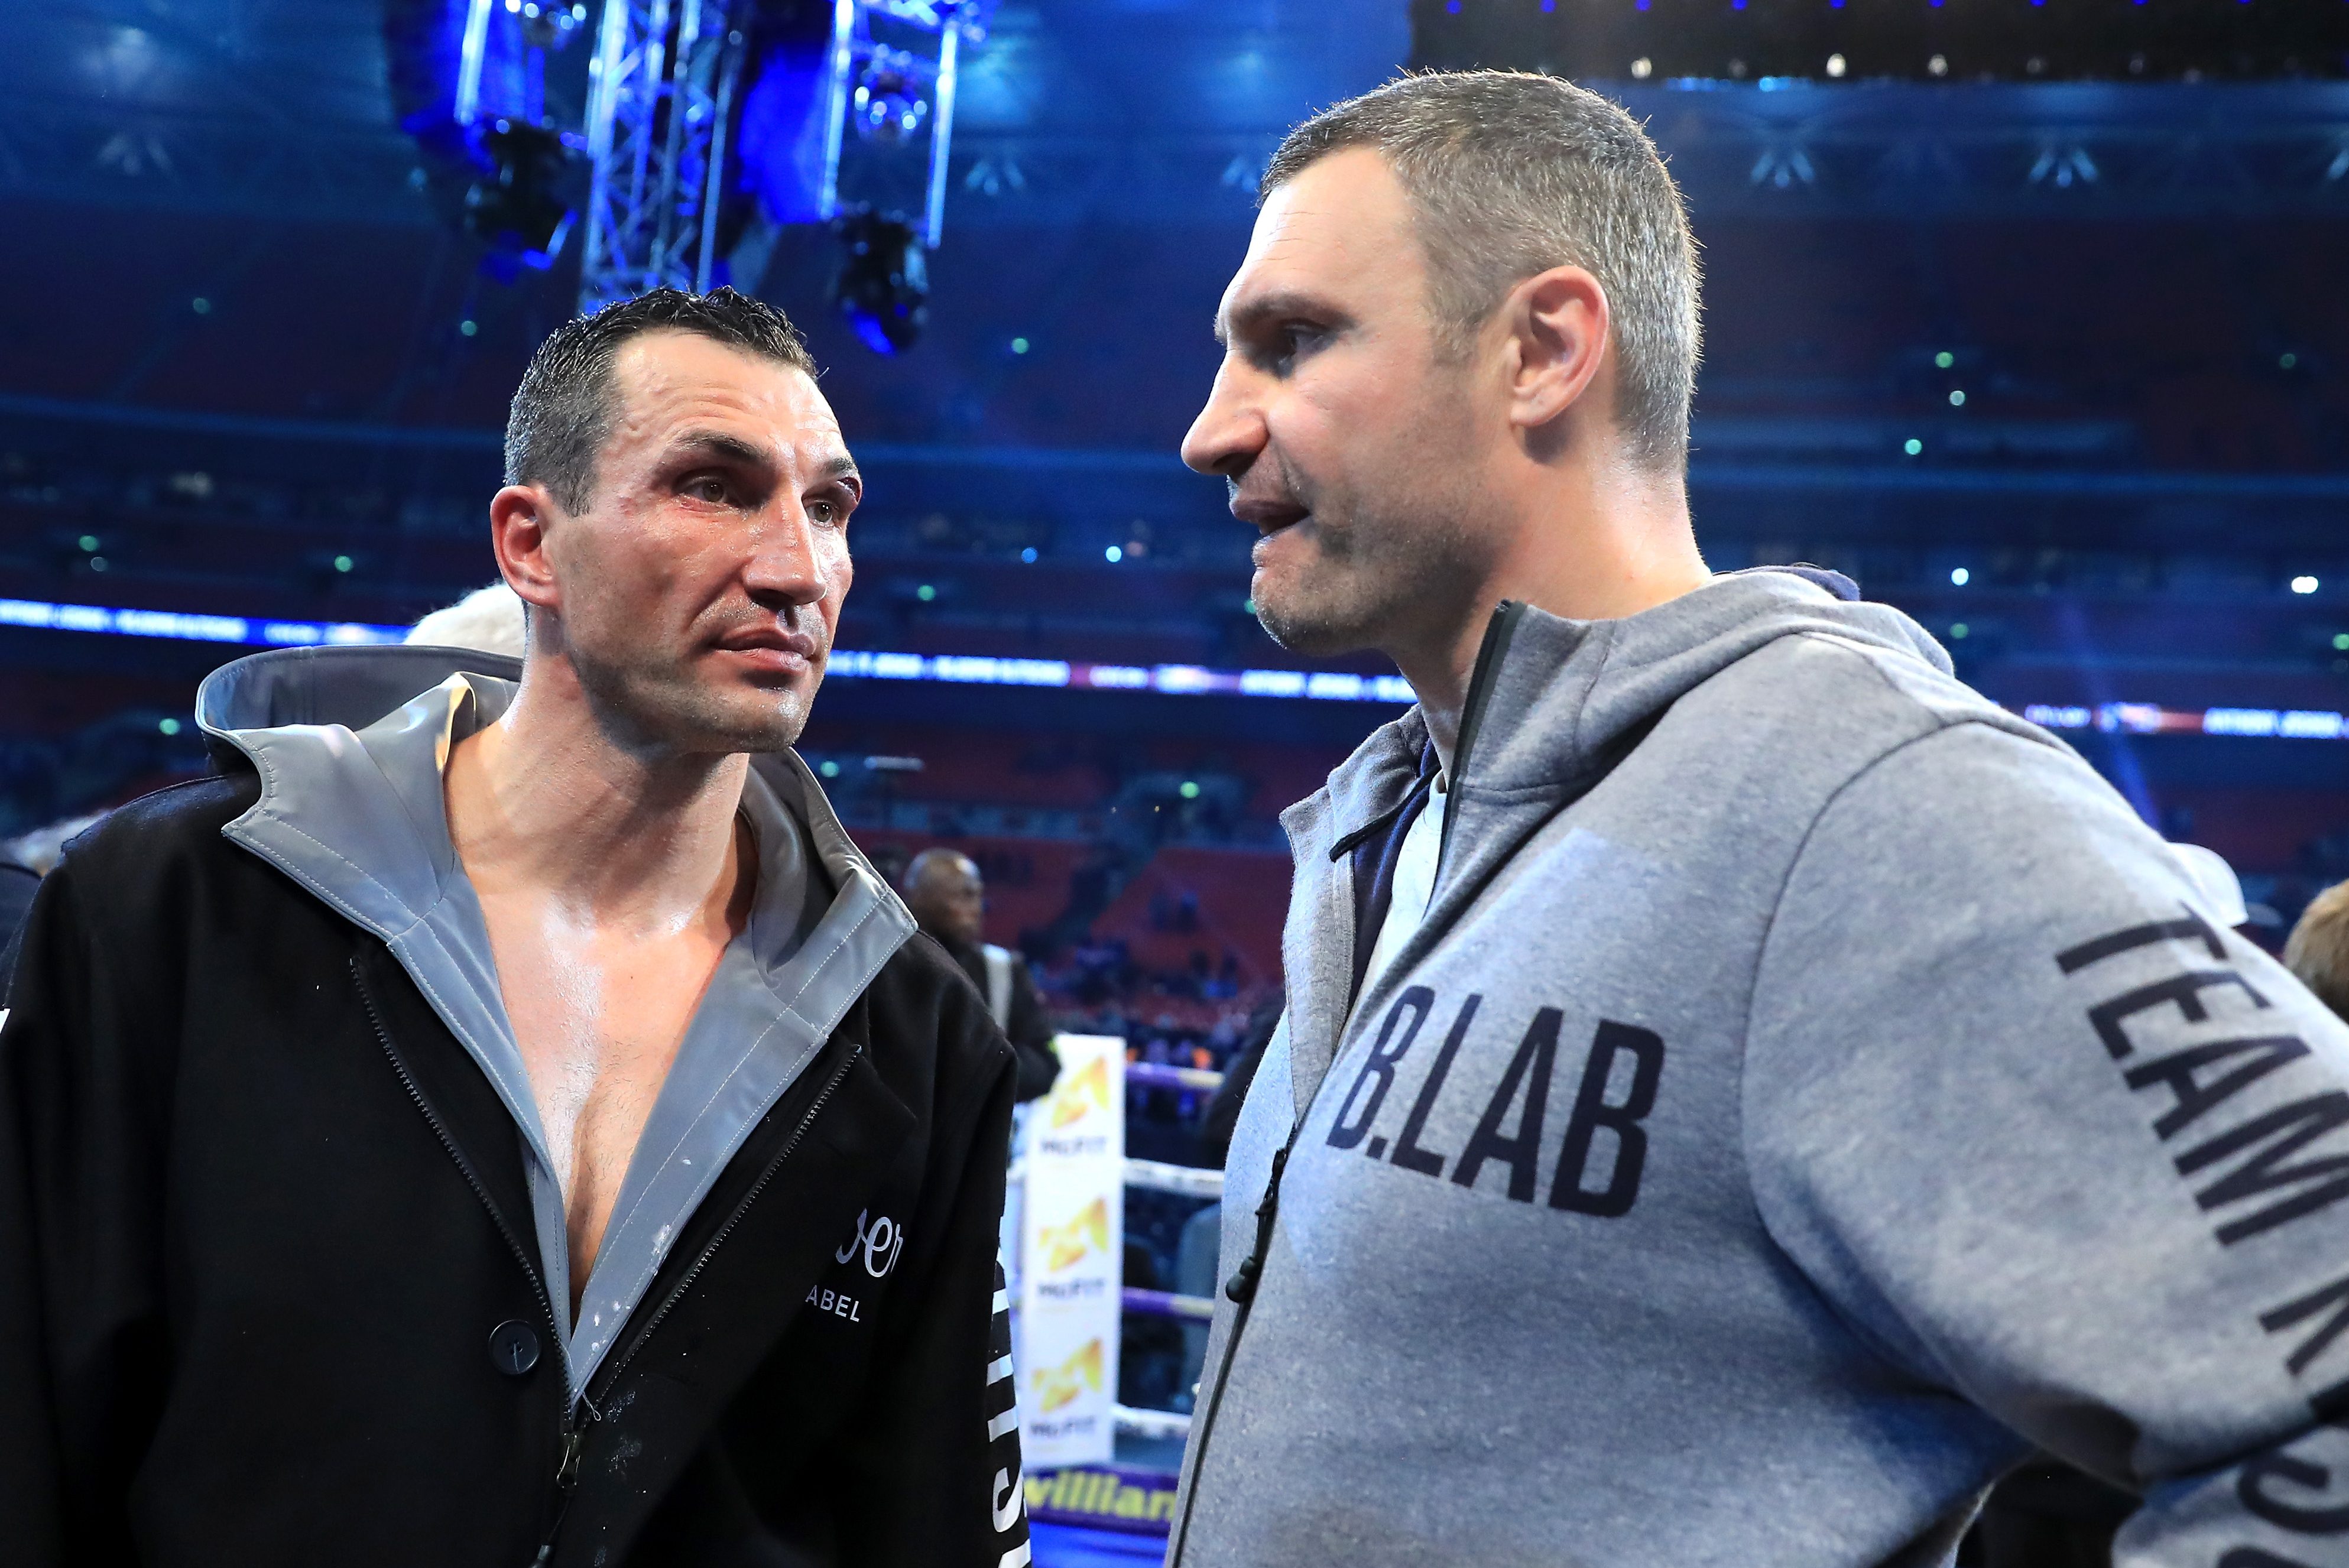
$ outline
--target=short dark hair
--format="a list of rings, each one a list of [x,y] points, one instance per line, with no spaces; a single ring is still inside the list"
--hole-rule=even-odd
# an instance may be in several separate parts
[[[2327,888],[2311,902],[2288,938],[2282,956],[2286,966],[2335,1013],[2349,1020],[2349,881]]]
[[[1478,70],[1411,75],[1323,111],[1293,129],[1274,155],[1260,186],[1268,193],[1327,155],[1360,146],[1383,156],[1411,200],[1430,277],[1431,307],[1444,348],[1454,356],[1466,354],[1490,315],[1516,284],[1557,265],[1579,265],[1597,278],[1609,299],[1619,367],[1616,419],[1640,459],[1659,468],[1684,462],[1700,336],[1698,259],[1681,194],[1640,122],[1607,98],[1557,78],[1526,72]]]
[[[506,484],[542,484],[566,512],[582,511],[590,500],[598,452],[610,434],[617,410],[610,369],[619,348],[636,335],[663,329],[689,332],[815,377],[818,370],[799,331],[780,310],[762,301],[723,286],[701,295],[663,286],[567,323],[547,337],[533,355],[511,405],[504,443]]]

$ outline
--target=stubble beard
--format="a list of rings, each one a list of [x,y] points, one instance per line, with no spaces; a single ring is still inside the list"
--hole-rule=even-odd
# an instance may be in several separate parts
[[[698,676],[692,657],[641,649],[614,659],[597,659],[573,647],[570,658],[581,686],[603,726],[628,749],[657,748],[683,754],[778,753],[795,745],[804,729],[828,645],[818,657],[816,673],[805,690],[782,686],[719,687]]]
[[[1314,559],[1288,583],[1257,594],[1256,615],[1266,633],[1285,649],[1309,656],[1330,656],[1372,649],[1393,653],[1398,644],[1411,640],[1418,624],[1451,599],[1471,592],[1477,575],[1468,541],[1456,515],[1457,497],[1408,497],[1370,511],[1317,508],[1312,516]]]

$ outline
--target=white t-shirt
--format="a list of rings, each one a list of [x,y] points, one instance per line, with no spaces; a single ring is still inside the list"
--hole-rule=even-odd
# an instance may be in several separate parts
[[[1444,779],[1440,772],[1433,782],[1427,802],[1405,834],[1393,872],[1390,905],[1379,931],[1358,996],[1368,995],[1383,970],[1421,924],[1433,894],[1441,846],[1445,799]]]

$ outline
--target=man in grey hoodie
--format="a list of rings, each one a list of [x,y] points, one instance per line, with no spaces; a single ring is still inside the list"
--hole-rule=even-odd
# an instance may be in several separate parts
[[[1825,572],[1708,573],[1693,542],[1682,480],[1697,335],[1695,258],[1677,192],[1640,129],[1614,106],[1549,78],[1486,73],[1404,79],[1309,121],[1274,158],[1252,246],[1218,313],[1226,357],[1184,451],[1260,531],[1253,595],[1268,630],[1300,651],[1383,650],[1420,697],[1284,819],[1298,862],[1284,951],[1290,1005],[1239,1120],[1227,1169],[1224,1274],[1169,1561],[1182,1568],[1456,1563],[1838,1568],[1945,1563],[1989,1482],[2036,1446],[2143,1495],[2116,1552],[2128,1568],[2272,1568],[2348,1562],[2349,1179],[2349,1033],[2282,969],[2221,927],[2162,843],[2072,751],[1964,687],[1922,629]]]

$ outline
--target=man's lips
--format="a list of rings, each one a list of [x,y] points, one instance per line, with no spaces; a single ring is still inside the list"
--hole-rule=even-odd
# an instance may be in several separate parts
[[[812,666],[820,654],[815,639],[804,634],[782,631],[772,627],[756,627],[735,632],[719,640],[719,649],[737,655],[758,667],[794,673]]]
[[[1237,496],[1230,503],[1230,510],[1235,517],[1256,527],[1264,534],[1268,536],[1309,516],[1308,510],[1291,501],[1271,499],[1255,499]]]

